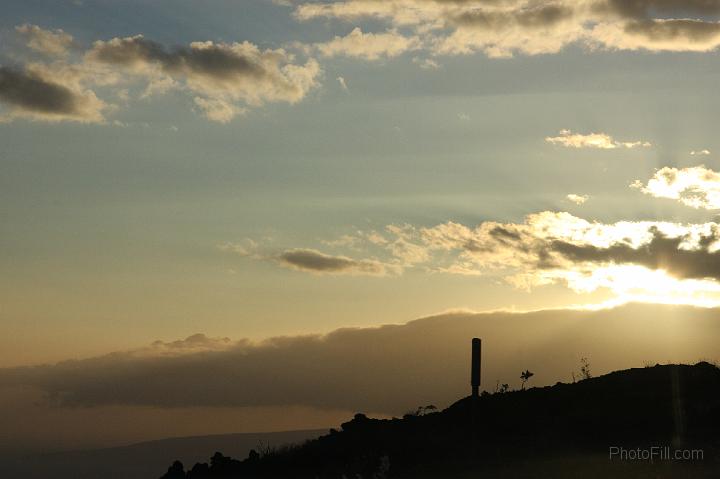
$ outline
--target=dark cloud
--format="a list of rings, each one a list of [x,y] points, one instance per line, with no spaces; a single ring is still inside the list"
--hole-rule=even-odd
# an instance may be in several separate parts
[[[588,263],[607,263],[640,265],[655,270],[664,270],[674,277],[682,279],[709,279],[720,280],[720,251],[711,251],[711,247],[720,237],[716,234],[709,236],[701,236],[696,247],[690,249],[682,247],[687,238],[683,237],[667,237],[655,228],[651,228],[652,239],[647,243],[635,248],[628,244],[622,243],[612,245],[608,247],[600,247],[588,244],[574,244],[563,241],[552,241],[548,249],[573,262]]]
[[[607,11],[615,13],[628,18],[649,18],[657,16],[671,16],[677,18],[682,18],[687,15],[716,15],[720,14],[720,0],[607,0],[598,3],[595,7],[601,11]]]
[[[256,345],[242,340],[230,347],[221,340],[217,349],[210,348],[207,338],[200,338],[204,350],[178,355],[152,354],[152,347],[141,353],[120,353],[54,365],[0,370],[0,388],[26,386],[41,389],[53,404],[66,407],[87,407],[109,405],[173,407],[217,407],[306,405],[315,407],[400,414],[421,404],[445,405],[468,393],[469,383],[468,357],[470,337],[483,337],[483,388],[493,390],[497,381],[518,385],[520,371],[530,367],[538,385],[570,380],[581,356],[589,357],[596,373],[658,361],[695,361],[703,357],[716,359],[720,337],[718,310],[652,305],[631,305],[611,310],[591,311],[554,310],[529,313],[452,313],[415,321],[405,325],[360,329],[341,329],[325,336],[278,337]]]
[[[699,43],[712,41],[720,35],[720,23],[706,22],[698,20],[684,19],[672,19],[670,20],[645,20],[628,22],[624,28],[625,32],[629,34],[642,36],[651,42],[686,41],[692,43]]]
[[[140,36],[115,39],[107,42],[97,42],[91,52],[91,57],[101,62],[125,66],[137,66],[155,63],[168,73],[178,73],[185,71],[221,80],[235,79],[245,76],[256,78],[269,77],[269,73],[259,58],[234,50],[226,45],[208,43],[196,44],[201,46],[167,48],[161,44]]]
[[[69,87],[48,79],[34,72],[2,66],[0,70],[0,102],[10,106],[13,115],[30,117],[35,119],[58,120],[67,119],[79,121],[97,121],[101,120],[100,111],[104,105],[90,92],[79,92]]]
[[[183,87],[199,96],[195,101],[209,119],[225,122],[244,111],[236,102],[254,105],[276,101],[299,102],[316,84],[321,69],[315,60],[309,60],[303,65],[293,64],[293,57],[283,50],[261,50],[250,42],[236,43],[193,42],[186,46],[168,47],[138,35],[133,37],[117,38],[106,41],[97,41],[85,56],[90,62],[113,66],[123,71],[146,77],[150,80],[149,91],[166,89],[170,87]]]
[[[357,260],[342,256],[333,256],[327,255],[315,250],[307,249],[292,249],[284,252],[277,256],[277,260],[282,264],[299,270],[320,273],[385,275],[387,271],[386,265],[374,260]]]
[[[567,6],[550,4],[516,11],[468,10],[453,18],[454,23],[460,26],[493,30],[507,27],[514,24],[528,28],[542,28],[551,26],[572,16],[574,12],[573,8]]]

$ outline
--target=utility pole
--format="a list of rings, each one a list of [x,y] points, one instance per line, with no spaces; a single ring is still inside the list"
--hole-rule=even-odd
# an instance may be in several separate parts
[[[472,343],[471,375],[472,397],[475,398],[479,397],[479,389],[481,381],[481,338],[473,338]]]

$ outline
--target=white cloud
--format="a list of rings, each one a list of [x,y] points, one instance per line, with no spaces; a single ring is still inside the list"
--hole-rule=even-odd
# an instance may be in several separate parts
[[[49,56],[64,57],[68,55],[68,51],[73,45],[73,36],[60,29],[52,31],[44,29],[36,25],[28,24],[24,24],[16,27],[16,31],[22,35],[27,39],[27,46],[34,50]]]
[[[194,98],[194,102],[202,111],[205,117],[209,120],[221,123],[228,123],[233,120],[236,116],[247,112],[247,108],[241,108],[230,102],[221,99],[213,98],[209,99],[198,97]]]
[[[421,68],[427,70],[436,70],[441,68],[441,66],[436,60],[429,58],[414,57],[412,60],[413,63],[417,65]]]
[[[665,198],[677,200],[686,205],[697,209],[720,210],[720,173],[716,172],[701,165],[701,166],[680,169],[668,167],[658,170],[645,186],[639,180],[631,186],[640,188],[643,193],[659,198]]]
[[[348,89],[347,83],[344,77],[338,75],[337,80],[340,85],[342,89],[347,91]]]
[[[420,44],[418,37],[406,37],[393,30],[382,33],[363,33],[361,29],[357,27],[344,37],[337,36],[328,42],[314,44],[315,48],[325,57],[343,56],[359,58],[369,61],[374,61],[382,59],[395,57],[407,51],[419,48]]]
[[[566,199],[576,204],[577,205],[581,205],[588,201],[589,197],[588,195],[567,194]]]
[[[690,152],[691,156],[708,156],[712,153],[707,149],[702,149],[704,150],[694,150]]]
[[[565,129],[560,131],[559,136],[545,138],[545,142],[569,148],[577,148],[610,149],[625,148],[629,149],[641,147],[646,148],[652,146],[650,142],[644,141],[618,141],[606,133],[596,133],[582,134],[574,133],[570,130]]]

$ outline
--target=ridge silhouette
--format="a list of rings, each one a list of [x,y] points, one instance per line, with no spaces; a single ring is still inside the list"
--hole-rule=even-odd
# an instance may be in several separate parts
[[[216,453],[209,462],[196,464],[186,471],[178,461],[160,479],[269,478],[359,478],[584,477],[718,478],[720,474],[720,368],[703,361],[695,365],[665,365],[619,371],[569,384],[561,383],[552,386],[466,397],[442,411],[413,414],[387,420],[371,419],[361,414],[326,435],[299,445],[253,451],[242,461]],[[610,461],[608,452],[610,447],[641,448],[662,446],[703,451],[703,458],[692,461]]]

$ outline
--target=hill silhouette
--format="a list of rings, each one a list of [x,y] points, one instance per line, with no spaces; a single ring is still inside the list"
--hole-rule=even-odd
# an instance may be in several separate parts
[[[600,477],[717,477],[720,473],[720,368],[702,361],[695,365],[667,365],[625,370],[572,383],[463,398],[442,412],[432,412],[434,408],[420,408],[417,413],[387,420],[371,419],[359,413],[341,429],[300,445],[274,450],[252,451],[243,462],[216,453],[208,463],[197,464],[188,471],[177,461],[161,479],[248,478],[327,478],[360,477],[367,478],[472,477],[476,473],[486,472],[492,477]],[[650,450],[655,447],[654,461],[619,459],[619,450]],[[611,446],[617,448],[614,459],[610,459]],[[680,457],[663,456],[677,451]]]
[[[694,365],[667,365],[620,371],[572,383],[464,398],[440,412],[421,408],[418,413],[387,420],[370,419],[361,413],[342,425],[342,429],[297,446],[253,451],[242,461],[216,453],[208,463],[197,463],[186,472],[179,461],[172,465],[162,479],[249,478],[383,478],[546,477],[646,477],[650,478],[701,477],[720,477],[720,368],[705,362]],[[652,460],[630,460],[630,450],[641,456],[651,450],[656,452]],[[621,448],[626,452],[626,458],[619,458]]]
[[[66,451],[50,453],[20,453],[0,454],[0,478],[17,479],[136,479],[154,477],[176,458],[190,464],[205,460],[217,450],[241,457],[247,456],[249,451],[260,443],[269,444],[293,444],[322,435],[327,430],[301,430],[270,433],[243,433],[170,438],[143,442],[123,446],[89,450]]]

